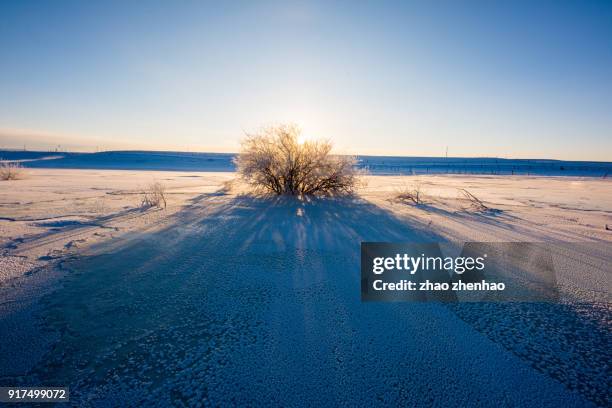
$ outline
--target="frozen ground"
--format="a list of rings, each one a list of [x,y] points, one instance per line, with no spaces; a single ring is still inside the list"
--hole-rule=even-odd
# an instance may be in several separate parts
[[[0,292],[0,385],[69,385],[74,406],[92,406],[243,405],[379,405],[398,404],[416,406],[610,406],[612,343],[610,308],[612,230],[612,190],[609,179],[505,176],[370,176],[357,198],[303,201],[255,198],[226,187],[232,173],[209,173],[30,169],[26,180],[0,182],[0,228],[3,245]],[[537,241],[551,244],[564,302],[560,304],[417,304],[361,303],[359,287],[359,241],[433,241]],[[139,190],[153,179],[166,183],[170,197],[168,210],[137,210]],[[418,207],[392,199],[397,190],[420,185],[426,201]],[[492,209],[477,213],[456,193],[466,187]]]

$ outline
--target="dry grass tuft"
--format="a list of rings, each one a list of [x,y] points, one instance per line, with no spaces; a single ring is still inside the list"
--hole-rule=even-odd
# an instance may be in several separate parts
[[[25,171],[23,167],[19,163],[15,162],[0,162],[0,180],[16,180],[20,179],[25,178]]]
[[[487,206],[479,199],[473,194],[466,189],[459,189],[459,193],[462,199],[467,201],[471,209],[478,212],[484,212],[495,211]]]
[[[165,198],[166,189],[165,185],[159,182],[154,182],[149,184],[145,190],[141,194],[141,208],[150,208],[154,207],[161,208],[165,209],[167,205],[166,196]]]
[[[420,182],[416,182],[412,187],[406,186],[399,189],[396,193],[393,198],[396,201],[409,204],[420,205],[424,204],[424,198],[425,196]]]

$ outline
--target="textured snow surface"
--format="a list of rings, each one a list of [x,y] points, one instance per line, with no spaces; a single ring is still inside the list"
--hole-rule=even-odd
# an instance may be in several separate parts
[[[530,195],[508,181],[488,179],[431,178],[430,192],[437,188],[436,201],[420,208],[388,201],[396,178],[372,178],[362,198],[303,201],[288,199],[261,199],[206,189],[191,195],[187,205],[171,213],[160,228],[120,236],[69,252],[61,258],[66,275],[52,291],[45,282],[51,271],[42,270],[2,293],[13,297],[0,307],[0,329],[3,335],[0,363],[0,385],[65,385],[71,388],[72,406],[381,406],[385,405],[432,406],[610,406],[610,305],[601,299],[608,293],[610,252],[606,229],[590,226],[610,216],[604,192],[583,211],[575,201],[563,204],[573,209],[544,208],[527,205]],[[359,248],[360,241],[443,241],[451,239],[545,240],[559,244],[555,257],[568,298],[562,305],[360,303]],[[444,192],[464,182],[490,204],[504,210],[494,215],[455,212],[451,195]],[[10,357],[24,340],[36,358],[31,366],[20,371]],[[43,291],[43,298],[28,308],[20,294],[25,291]],[[580,217],[580,222],[548,223],[557,216]],[[546,200],[556,201],[557,187],[549,182]],[[510,192],[521,192],[522,204],[508,204]],[[29,332],[20,331],[19,321],[38,322]],[[583,242],[586,246],[567,244],[566,240]],[[521,180],[523,187],[539,181]],[[58,228],[77,228],[72,223]],[[576,269],[585,275],[577,279]],[[12,258],[3,262],[22,262]]]
[[[97,254],[72,262],[74,272],[61,289],[46,299],[44,317],[49,329],[60,332],[61,340],[25,382],[71,384],[73,401],[81,405],[163,405],[198,400],[214,405],[237,404],[319,405],[334,404],[388,404],[407,403],[426,406],[451,402],[460,405],[497,402],[508,405],[561,405],[586,404],[582,397],[537,371],[459,319],[448,307],[436,304],[362,304],[359,299],[358,240],[417,239],[428,235],[404,227],[377,207],[361,201],[304,203],[259,201],[243,197],[217,204],[214,196],[201,202],[205,209],[182,213],[180,225],[131,242],[117,252]]]

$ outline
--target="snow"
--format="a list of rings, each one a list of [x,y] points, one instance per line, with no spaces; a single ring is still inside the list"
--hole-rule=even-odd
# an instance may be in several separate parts
[[[36,157],[33,152],[0,152],[0,158],[7,160],[21,161],[24,166],[34,168],[61,168],[84,169],[115,169],[185,171],[218,171],[225,172],[235,170],[232,161],[234,154],[217,153],[154,152],[128,151],[110,151],[97,153],[40,153]]]
[[[49,169],[31,167],[25,180],[0,182],[0,223],[3,273],[0,285],[0,385],[69,385],[73,405],[84,406],[278,405],[545,406],[609,406],[612,400],[609,388],[612,338],[610,332],[611,234],[604,225],[612,225],[612,191],[609,179],[589,177],[554,177],[471,175],[369,176],[355,198],[297,200],[289,198],[258,198],[246,195],[239,185],[227,189],[233,173],[219,172]],[[465,241],[512,241],[545,242],[551,245],[563,298],[562,304],[514,304],[360,303],[359,245],[360,241],[442,241],[452,246]],[[167,185],[169,204],[166,210],[138,210],[139,192],[154,179]],[[424,189],[425,203],[417,207],[392,199],[399,188],[418,184]],[[475,212],[456,193],[465,187],[495,212]]]
[[[526,159],[482,158],[401,157],[387,156],[357,156],[358,167],[372,174],[379,175],[449,174],[526,175],[608,177],[612,172],[612,162],[596,162]],[[225,153],[126,151],[113,151],[94,153],[79,153],[12,151],[0,151],[0,160],[20,161],[25,167],[41,168],[111,169],[186,171],[228,172],[236,170],[233,161],[235,154]]]

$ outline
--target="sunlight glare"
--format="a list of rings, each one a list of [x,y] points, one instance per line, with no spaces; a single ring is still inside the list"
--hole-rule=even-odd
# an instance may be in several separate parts
[[[298,137],[298,142],[301,146],[303,144],[310,139],[309,137],[304,134],[300,134]]]

